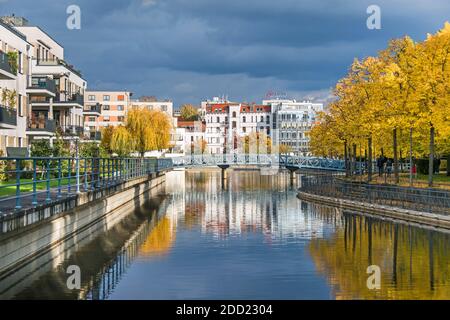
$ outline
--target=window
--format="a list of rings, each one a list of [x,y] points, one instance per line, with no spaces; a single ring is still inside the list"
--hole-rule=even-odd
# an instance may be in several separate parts
[[[245,134],[246,131],[246,127],[243,127],[243,131]]]
[[[236,128],[236,121],[232,121],[232,128]]]
[[[110,117],[108,116],[104,116],[103,119],[105,122],[109,122],[110,121]]]
[[[103,110],[110,110],[110,106],[108,105],[103,105]]]
[[[95,117],[88,117],[88,121],[91,122],[95,122]]]
[[[110,96],[108,95],[103,95],[103,100],[106,101],[110,101]]]
[[[236,117],[236,113],[237,112],[233,111],[232,116],[234,119]]]
[[[165,112],[167,111],[167,105],[161,105],[161,110]]]
[[[22,98],[22,95],[20,94],[18,94],[18,110],[19,116],[21,116],[22,118],[23,114]]]
[[[117,108],[118,111],[123,111],[124,110],[124,106],[122,105],[118,105]]]
[[[216,119],[217,121],[215,122],[219,123],[220,122],[220,118],[218,116]]]
[[[89,101],[95,101],[95,95],[89,95],[88,98]]]
[[[244,115],[243,117],[243,121],[245,124],[246,121],[246,117]],[[244,130],[244,132],[245,132],[245,131]]]
[[[18,72],[22,74],[23,72],[23,60],[22,62],[23,57],[22,52],[18,51]]]
[[[118,120],[119,122],[123,122],[124,120],[124,116],[118,116]]]

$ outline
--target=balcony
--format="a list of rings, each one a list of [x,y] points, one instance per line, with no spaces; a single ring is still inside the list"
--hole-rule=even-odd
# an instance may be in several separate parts
[[[15,128],[17,125],[17,110],[15,109],[0,105],[0,128],[3,129],[8,129]]]
[[[98,103],[94,105],[85,105],[83,109],[83,114],[87,116],[100,116],[101,112],[101,105],[102,104]]]
[[[0,79],[3,80],[12,80],[16,79],[17,72],[18,71],[13,69],[12,65],[10,64],[8,55],[5,53],[0,51]]]
[[[42,96],[53,97],[56,95],[56,87],[55,82],[53,79],[45,78],[33,78],[32,83],[27,89],[27,93],[34,95]]]
[[[57,126],[57,129],[60,134],[67,136],[81,136],[83,133],[84,129],[82,126],[72,125],[61,125]]]
[[[75,69],[73,66],[68,64],[68,63],[61,59],[55,58],[57,59],[47,59],[49,60],[40,59],[36,61],[36,65],[39,66],[60,66],[66,68],[67,70],[72,72],[81,78],[82,76],[81,72],[80,71]]]
[[[67,106],[72,107],[73,105],[77,105],[81,107],[83,107],[84,103],[84,96],[78,93],[72,94],[57,93],[54,104],[56,106]]]
[[[27,128],[27,133],[28,135],[39,136],[51,136],[55,134],[56,130],[56,124],[55,120],[51,119],[36,118],[32,118],[29,122]]]

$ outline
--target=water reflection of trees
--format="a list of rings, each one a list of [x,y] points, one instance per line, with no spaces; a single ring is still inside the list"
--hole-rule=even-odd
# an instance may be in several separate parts
[[[342,223],[330,237],[313,239],[309,245],[309,250],[319,272],[327,276],[328,280],[333,286],[336,298],[341,299],[450,299],[450,235],[403,224],[396,224],[372,218],[346,213],[341,216],[340,223]],[[381,268],[381,290],[368,290],[366,282],[369,276],[366,272],[367,267],[374,264]]]
[[[167,215],[158,220],[150,233],[149,233],[147,238],[144,242],[140,248],[140,255],[146,257],[157,255],[164,255],[168,253],[170,249],[173,245],[176,236],[175,229],[173,225],[171,217],[167,216]]]

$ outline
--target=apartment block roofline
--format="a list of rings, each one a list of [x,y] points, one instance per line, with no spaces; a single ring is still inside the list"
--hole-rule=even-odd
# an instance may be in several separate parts
[[[5,23],[0,17],[0,25],[4,27],[28,43],[30,43],[27,40],[25,35],[9,24]]]
[[[118,90],[104,89],[106,90],[98,89],[90,89],[88,88],[84,91],[87,92],[123,92],[130,93],[131,96],[134,93],[131,91],[129,91],[125,89],[126,90]]]
[[[56,40],[40,27],[35,25],[25,25],[23,26],[18,26],[16,27],[24,28],[36,28],[38,29],[47,36],[51,39],[57,44],[63,48],[64,48],[64,46]],[[13,26],[15,27],[17,26]]]

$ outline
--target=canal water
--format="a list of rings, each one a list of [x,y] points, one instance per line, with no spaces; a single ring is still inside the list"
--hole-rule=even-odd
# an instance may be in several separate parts
[[[222,186],[220,171],[176,171],[168,173],[165,185],[161,188],[160,195],[106,231],[100,231],[71,250],[37,268],[13,283],[5,281],[0,282],[0,298],[41,299],[53,298],[62,299],[450,299],[450,233],[383,220],[360,213],[344,212],[338,209],[303,202],[296,197],[296,186],[291,187],[288,174],[265,175],[255,171],[230,171],[226,181]],[[79,266],[81,277],[80,289],[67,289],[68,267]],[[374,273],[367,273],[368,266],[379,270],[379,289]]]

